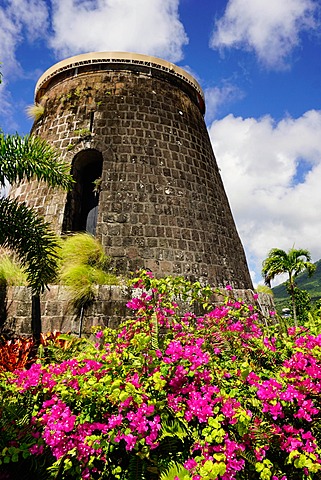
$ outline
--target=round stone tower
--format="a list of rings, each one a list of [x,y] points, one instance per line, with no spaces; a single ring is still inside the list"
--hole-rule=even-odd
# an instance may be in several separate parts
[[[13,189],[12,194],[37,209],[59,233],[88,230],[98,238],[120,272],[130,272],[142,267],[152,270],[157,275],[182,275],[188,278],[205,280],[217,286],[231,284],[236,288],[252,288],[243,248],[238,235],[213,152],[203,117],[205,109],[203,93],[195,79],[179,67],[158,58],[137,54],[114,52],[100,52],[79,55],[57,63],[43,74],[36,85],[35,101],[43,107],[43,114],[33,125],[32,134],[39,135],[59,150],[63,159],[69,162],[75,181],[73,191],[68,194],[62,191],[49,189],[39,182],[24,183]]]

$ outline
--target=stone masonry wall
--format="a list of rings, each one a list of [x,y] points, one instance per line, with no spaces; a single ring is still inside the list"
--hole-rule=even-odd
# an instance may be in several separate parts
[[[63,159],[71,164],[78,153],[91,155],[94,151],[100,153],[103,159],[101,188],[96,235],[120,272],[130,272],[142,267],[152,270],[155,275],[183,275],[191,279],[201,279],[220,287],[230,283],[235,288],[253,288],[242,245],[237,232],[201,111],[191,91],[178,80],[165,75],[128,70],[123,66],[122,70],[87,71],[70,77],[53,80],[41,101],[46,111],[31,132],[46,139],[60,151]],[[34,207],[49,220],[56,231],[61,233],[67,197],[65,192],[45,188],[41,183],[22,183],[10,193]]]
[[[98,325],[105,327],[114,327],[124,320],[129,317],[130,313],[126,306],[126,304],[131,297],[129,291],[126,287],[114,286],[97,286],[96,299],[94,303],[85,310],[84,315],[82,333],[86,336],[90,335],[92,327]],[[41,305],[42,329],[43,333],[57,331],[65,333],[69,332],[75,335],[79,334],[79,316],[75,314],[69,302],[68,290],[64,287],[59,285],[51,285],[49,290],[45,291],[41,296]],[[0,316],[0,331],[4,333],[14,332],[20,335],[31,335],[31,292],[29,287],[10,287],[7,289],[6,296]]]
[[[84,311],[82,335],[87,337],[91,335],[92,327],[97,326],[114,328],[122,321],[131,317],[131,312],[126,306],[127,302],[134,296],[138,296],[139,292],[126,287],[116,286],[97,286],[96,301]],[[42,329],[43,333],[57,331],[79,335],[79,316],[75,315],[68,302],[68,291],[64,286],[51,285],[50,290],[41,295]],[[31,335],[31,293],[29,287],[8,287],[5,301],[0,295],[0,333],[14,333],[18,335]],[[268,319],[270,310],[274,310],[273,298],[266,294],[259,294],[259,304],[261,313]],[[232,292],[233,298],[241,298],[248,304],[253,304],[253,293],[249,290],[236,290]],[[214,303],[221,304],[227,292],[223,292],[222,295],[214,294]],[[185,307],[182,311],[191,310],[191,306]],[[198,315],[203,312],[194,312]]]

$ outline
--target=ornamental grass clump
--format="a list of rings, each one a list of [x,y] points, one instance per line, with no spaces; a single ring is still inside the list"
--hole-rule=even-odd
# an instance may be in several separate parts
[[[59,272],[59,282],[69,288],[70,294],[70,302],[77,311],[93,302],[95,298],[98,285],[115,285],[119,284],[119,279],[110,270],[110,259],[104,252],[102,246],[99,241],[89,234],[85,233],[72,234],[61,241],[61,248],[59,252],[60,259]]]
[[[27,285],[27,274],[18,262],[10,255],[4,253],[1,255],[0,262],[0,287],[15,286],[20,286]]]
[[[103,269],[108,267],[110,263],[110,259],[104,252],[102,246],[97,239],[96,239],[91,235],[87,233],[78,233],[66,236],[61,243],[61,249],[59,255],[61,259],[61,263],[66,265],[81,264],[91,265]]]
[[[133,317],[115,329],[96,329],[96,341],[74,357],[50,364],[34,363],[29,369],[8,374],[0,383],[1,407],[0,419],[6,419],[14,404],[24,408],[23,422],[14,418],[9,426],[0,423],[0,439],[6,437],[0,446],[0,470],[9,474],[15,467],[30,471],[30,478],[146,480],[318,480],[321,474],[321,335],[313,335],[304,327],[290,327],[286,333],[276,325],[265,327],[255,306],[255,294],[251,306],[232,298],[230,290],[224,303],[215,306],[212,302],[213,289],[179,279],[154,279],[150,272],[142,272],[133,284],[143,293],[127,303]],[[195,315],[190,307],[184,308],[176,302],[188,298],[203,315]]]
[[[26,110],[27,116],[35,121],[38,121],[43,115],[45,110],[44,106],[38,103],[35,103],[35,104],[27,106]]]

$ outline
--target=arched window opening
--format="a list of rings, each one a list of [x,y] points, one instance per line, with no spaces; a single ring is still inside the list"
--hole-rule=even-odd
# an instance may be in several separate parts
[[[96,150],[90,149],[78,153],[73,160],[71,172],[75,181],[72,191],[68,192],[63,224],[63,232],[75,232],[86,231],[91,234],[95,235],[98,213],[100,187],[102,172],[102,154]]]

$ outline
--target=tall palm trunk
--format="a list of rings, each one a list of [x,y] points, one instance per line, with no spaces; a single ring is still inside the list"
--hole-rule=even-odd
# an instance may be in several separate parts
[[[296,308],[295,295],[294,291],[295,291],[293,278],[290,277],[290,288],[292,304],[293,309],[293,313],[294,325],[297,326],[297,317]]]
[[[41,317],[40,297],[39,293],[32,295],[32,331],[33,337],[36,347],[40,346],[41,330],[42,332]]]

